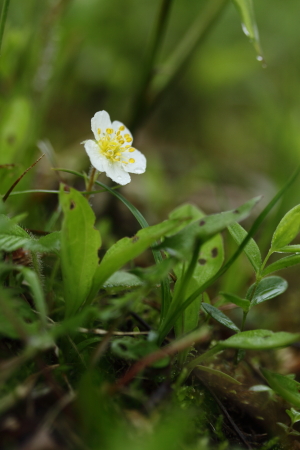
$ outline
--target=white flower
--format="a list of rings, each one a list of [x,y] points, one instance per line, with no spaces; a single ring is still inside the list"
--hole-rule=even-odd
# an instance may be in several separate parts
[[[124,185],[130,182],[131,178],[128,172],[139,174],[145,173],[146,167],[146,159],[143,154],[132,146],[133,139],[130,132],[121,122],[117,121],[111,122],[109,114],[105,111],[98,111],[91,120],[91,128],[95,136],[95,140],[87,140],[83,142],[86,151],[90,159],[91,163],[99,172],[103,172],[114,181],[119,184]]]

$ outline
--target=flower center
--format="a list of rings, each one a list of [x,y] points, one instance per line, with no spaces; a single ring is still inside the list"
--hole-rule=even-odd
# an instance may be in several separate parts
[[[101,153],[110,161],[114,163],[118,162],[123,164],[134,163],[136,159],[130,158],[123,153],[128,152],[133,153],[135,150],[130,144],[132,141],[131,135],[127,134],[122,135],[121,133],[125,128],[124,126],[120,126],[116,133],[112,128],[108,128],[103,132],[98,128],[97,132],[98,136],[97,142]],[[128,143],[125,145],[123,144]]]

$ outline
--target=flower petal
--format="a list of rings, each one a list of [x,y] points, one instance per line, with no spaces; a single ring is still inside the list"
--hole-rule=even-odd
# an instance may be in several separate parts
[[[106,170],[106,175],[112,179],[112,180],[121,185],[123,185],[128,184],[131,180],[130,175],[126,172],[124,170],[121,164],[119,163],[114,163],[108,162],[108,164]]]
[[[83,142],[85,149],[90,159],[92,165],[100,172],[105,172],[107,168],[107,159],[101,153],[98,144],[93,140],[87,140]]]
[[[111,128],[112,126],[109,114],[105,111],[101,111],[97,112],[91,120],[91,128],[94,134],[96,140],[99,140],[99,136],[98,131],[100,128],[101,132],[101,133],[106,132],[106,128]]]
[[[140,151],[136,150],[135,151],[131,153],[129,152],[125,152],[123,153],[124,157],[128,158],[129,161],[130,157],[136,161],[134,163],[122,164],[125,171],[137,174],[141,174],[145,172],[146,168],[146,158]]]
[[[121,126],[125,127],[124,128],[124,130],[120,132],[123,136],[128,133],[133,140],[133,137],[131,133],[126,126],[122,123],[118,121],[114,121],[113,123],[112,121],[112,127],[114,131],[118,131]]]

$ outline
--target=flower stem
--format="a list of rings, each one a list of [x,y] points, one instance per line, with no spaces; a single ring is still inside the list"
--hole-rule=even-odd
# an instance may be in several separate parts
[[[4,0],[1,14],[0,23],[0,50],[1,52],[2,41],[4,32],[5,24],[7,16],[10,0]]]
[[[88,192],[92,191],[93,186],[96,178],[97,178],[98,172],[93,166],[92,169],[90,173],[89,180],[89,181],[86,187],[86,191]],[[91,194],[89,194],[86,197],[88,200]]]

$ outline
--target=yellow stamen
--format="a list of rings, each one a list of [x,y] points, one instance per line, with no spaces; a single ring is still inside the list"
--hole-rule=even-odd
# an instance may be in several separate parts
[[[120,132],[121,131],[125,130],[125,126],[121,125],[119,128]]]
[[[101,129],[99,127],[97,130],[98,135],[99,134],[101,134]]]
[[[134,163],[136,161],[132,158],[130,158],[129,161],[130,163]]]
[[[113,129],[109,128],[107,128],[106,131],[106,133],[111,134],[113,133]]]
[[[135,150],[135,148],[131,147],[130,149],[129,147],[129,152],[134,152]]]
[[[126,137],[125,140],[126,138],[126,142],[132,142],[132,138],[130,137]]]

